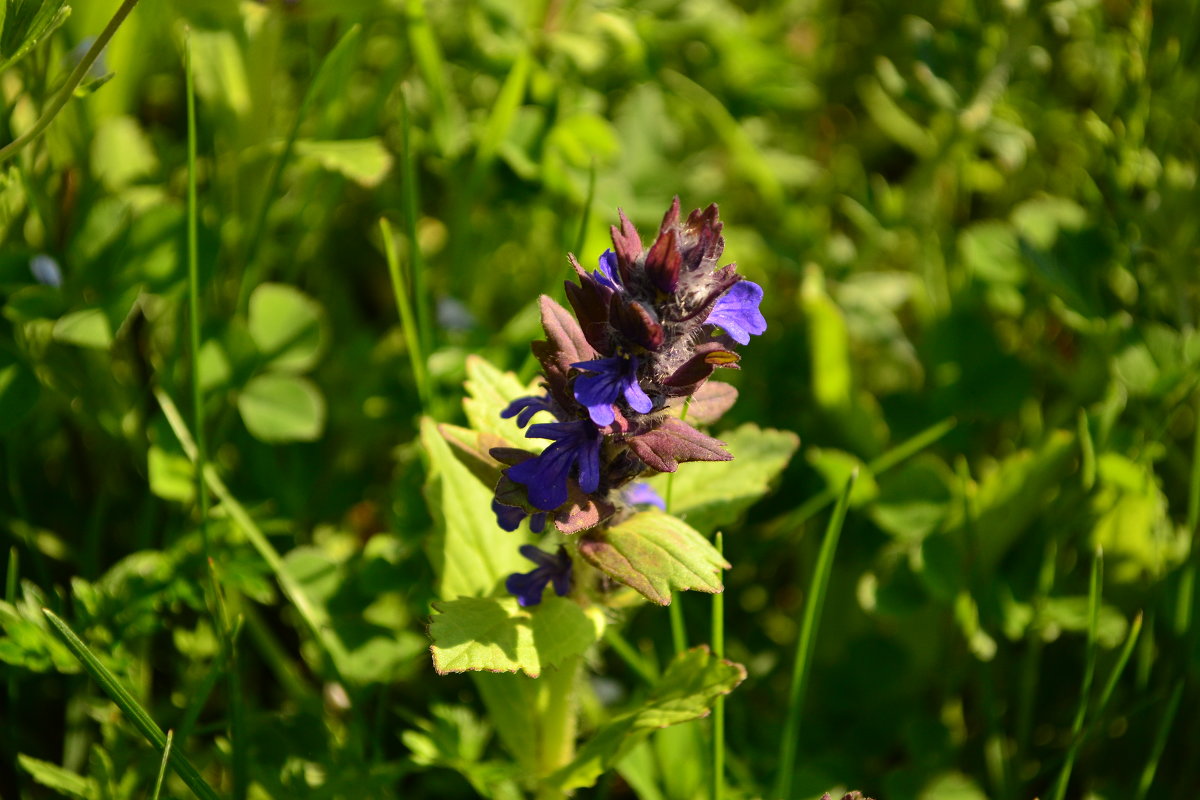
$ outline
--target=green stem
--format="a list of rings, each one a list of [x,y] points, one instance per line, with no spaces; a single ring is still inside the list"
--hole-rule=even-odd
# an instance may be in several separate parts
[[[711,795],[713,800],[723,800],[725,763],[725,695],[719,695],[715,700],[713,714],[713,759]],[[713,651],[717,658],[723,658],[725,653],[724,620],[724,591],[712,595],[712,630],[711,635]],[[715,547],[723,557],[723,533],[717,532],[715,539]]]
[[[834,557],[848,507],[850,495],[858,474],[856,469],[849,478],[829,522],[821,545],[805,605],[791,681],[786,720],[780,745],[779,770],[774,796],[783,800],[792,799],[792,784],[801,716],[822,609],[831,574]]]
[[[545,780],[549,776],[562,767],[570,763],[574,757],[577,725],[575,685],[582,661],[579,655],[563,661],[557,669],[548,670],[540,679],[540,722],[541,734],[538,745],[538,769],[543,782],[537,793],[538,800],[555,800],[566,796],[562,791]]]
[[[124,0],[120,7],[77,65],[31,129],[4,147],[0,149],[0,164],[13,156],[25,146],[40,136],[61,111],[122,23],[137,4],[138,0]]]

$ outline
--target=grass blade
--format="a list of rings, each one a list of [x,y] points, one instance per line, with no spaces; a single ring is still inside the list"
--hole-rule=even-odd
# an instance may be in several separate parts
[[[418,323],[414,313],[411,291],[412,287],[401,267],[395,238],[390,223],[384,218],[380,218],[380,225],[389,273],[403,329],[415,382],[416,382],[424,413],[432,416],[431,396],[421,337],[418,332]],[[411,244],[415,247],[415,239]]]
[[[1103,562],[1102,549],[1098,547],[1094,553],[1089,584],[1088,607],[1087,653],[1080,693],[1080,700],[1072,726],[1071,736],[1072,740],[1051,796],[1052,800],[1063,800],[1065,795],[1081,741],[1080,734],[1088,708],[1090,691],[1094,675],[1097,652],[1097,633],[1102,587]]]
[[[1186,681],[1180,680],[1177,684],[1168,703],[1167,709],[1161,719],[1160,723],[1150,755],[1140,777],[1135,800],[1144,800],[1152,787],[1159,762],[1164,751],[1173,722],[1181,702]]]
[[[164,776],[170,759],[174,736],[173,730],[168,730],[166,741],[160,766],[151,800],[159,800]]]
[[[802,708],[822,610],[838,542],[845,519],[851,491],[857,477],[856,469],[847,482],[830,519],[821,545],[805,605],[793,668],[786,720],[780,746],[778,782],[773,796],[786,800],[792,797],[792,783]]]
[[[328,669],[340,680],[340,667],[348,657],[345,647],[337,636],[325,609],[313,603],[304,590],[288,571],[282,558],[243,506],[231,493],[211,463],[207,464],[203,475],[213,493],[221,502],[232,519],[271,570],[285,595],[294,606],[312,635],[325,652]],[[173,400],[160,388],[155,390],[155,395],[172,430],[188,458],[195,464],[197,452],[195,444]]]
[[[879,476],[930,446],[948,433],[956,426],[957,422],[955,418],[948,418],[922,431],[883,454],[868,464],[867,468],[871,475]],[[782,515],[769,522],[766,527],[769,536],[781,532],[798,530],[803,524],[837,499],[836,491],[832,487],[828,487],[804,503],[795,510]]]
[[[724,791],[725,753],[725,695],[719,695],[714,702],[713,717],[713,751],[712,784],[711,792],[713,800],[722,800]],[[723,658],[725,653],[724,626],[724,592],[718,592],[712,596],[712,629],[711,636],[713,652],[719,658]],[[723,533],[717,532],[715,538],[715,547],[723,557]]]
[[[273,201],[278,195],[283,172],[293,153],[300,128],[325,81],[331,65],[338,63],[360,33],[361,25],[352,25],[324,58],[307,88],[286,139],[282,150],[272,165],[271,172],[248,239],[237,308],[246,309],[250,293],[258,283],[258,273],[255,262],[260,243],[265,235],[267,218]]]
[[[413,148],[412,124],[409,106],[407,85],[401,85],[399,93],[402,141],[401,174],[404,224],[409,244],[409,260],[413,302],[419,338],[423,346],[432,350],[434,346],[434,338],[425,266],[417,230],[418,210],[420,206],[415,157]]]
[[[48,609],[43,608],[43,613],[66,645],[88,673],[129,719],[138,730],[156,750],[164,751],[167,745],[167,737],[146,711],[65,622]],[[205,781],[184,753],[176,752],[170,766],[200,800],[218,800],[218,795]]]

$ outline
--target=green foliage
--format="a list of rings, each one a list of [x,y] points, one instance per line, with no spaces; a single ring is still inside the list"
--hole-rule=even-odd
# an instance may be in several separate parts
[[[528,609],[520,609],[515,598],[463,598],[437,603],[430,627],[434,668],[439,674],[476,670],[496,672],[522,672],[531,677],[538,677],[545,667],[556,667],[566,659],[580,655],[599,639],[603,629],[603,621],[598,612],[587,613],[571,600],[548,597],[539,605]]]
[[[572,763],[564,767],[552,776],[553,783],[565,790],[592,785],[602,771],[617,760],[649,732],[707,716],[715,699],[730,692],[746,678],[746,672],[740,665],[714,657],[707,647],[699,647],[681,653],[670,663],[659,681],[640,704],[632,710],[618,716],[597,730]]]
[[[659,511],[647,511],[638,513],[618,524],[585,534],[579,550],[587,561],[610,577],[634,589],[652,602],[662,605],[670,605],[673,590],[697,590],[713,593],[722,591],[721,570],[729,568],[729,564],[703,536],[681,520]]]
[[[724,591],[729,655],[752,675],[727,701],[726,798],[770,796],[789,683],[828,514],[851,471],[859,469],[814,641],[792,785],[798,798],[852,785],[887,800],[1049,797],[1071,751],[1068,798],[1171,797],[1200,783],[1191,742],[1197,649],[1198,384],[1200,11],[1196,3],[866,3],[341,1],[142,3],[1,0],[0,14],[0,540],[10,559],[0,611],[0,783],[15,796],[152,797],[164,746],[101,692],[119,686],[159,731],[176,730],[161,797],[189,797],[179,757],[220,797],[517,797],[536,794],[557,769],[562,786],[601,783],[595,794],[690,800],[709,791],[712,723],[691,721],[651,734],[658,701],[678,687],[679,720],[703,715],[714,687],[737,683],[718,660],[653,680],[673,652],[668,615],[620,582],[636,583],[659,603],[683,586]],[[538,294],[563,299],[567,249],[593,269],[619,205],[647,233],[676,191],[686,207],[720,203],[730,261],[765,289],[766,330],[721,377],[740,393],[726,420],[699,419],[736,457],[652,478],[683,524],[650,512],[605,535],[602,551],[614,575],[517,609],[502,588],[533,534],[501,532],[490,509],[496,446],[545,447],[498,412],[531,392]],[[187,273],[187,121],[182,55],[185,30],[196,87],[198,408],[193,409]],[[462,664],[490,656],[517,673],[438,676],[430,667],[429,640],[462,608],[490,609],[492,645],[459,634]],[[1089,564],[1098,545],[1107,565],[1094,624],[1096,687],[1076,728],[1089,631]],[[708,598],[683,591],[673,603],[689,641],[706,639]],[[202,422],[212,505],[201,527],[192,413]],[[539,644],[538,615],[558,609],[579,636]],[[67,621],[96,662],[85,669],[41,609]],[[59,265],[62,286],[40,283],[30,264],[42,255]],[[551,740],[578,742],[580,753],[553,767]],[[551,714],[553,682],[578,705]],[[669,559],[655,543],[668,537],[686,558]],[[724,532],[723,558],[707,541]]]

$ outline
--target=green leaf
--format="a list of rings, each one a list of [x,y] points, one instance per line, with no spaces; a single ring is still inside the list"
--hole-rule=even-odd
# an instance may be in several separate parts
[[[306,158],[328,170],[339,173],[365,187],[374,187],[381,183],[392,168],[393,160],[380,138],[374,137],[368,139],[337,141],[296,140],[295,147],[297,155]]]
[[[1026,270],[1015,233],[1010,225],[1000,221],[991,220],[972,225],[961,232],[958,238],[958,250],[963,261],[977,277],[988,283],[1021,284],[1025,278]]]
[[[123,115],[105,118],[98,126],[91,145],[91,161],[95,175],[109,191],[123,189],[139,179],[152,175],[158,168],[158,161],[152,143],[134,118]]]
[[[672,590],[694,589],[711,593],[722,592],[721,569],[730,567],[723,557],[702,535],[678,518],[656,510],[636,514],[618,525],[587,534],[580,544],[580,552],[586,560],[616,580],[631,587],[653,602],[663,605],[670,605]]]
[[[245,115],[251,108],[251,91],[241,48],[233,33],[227,30],[194,28],[189,31],[188,40],[191,51],[191,64],[195,81],[196,93],[206,101],[218,108],[225,108],[237,116]]]
[[[877,483],[869,467],[853,454],[844,451],[828,448],[811,447],[806,452],[806,459],[810,464],[825,480],[829,489],[840,492],[852,475],[857,473],[849,502],[853,508],[874,500],[878,493]]]
[[[518,554],[518,547],[527,541],[525,537],[503,531],[498,525],[491,510],[494,488],[485,485],[457,459],[431,419],[425,418],[421,424],[421,442],[429,461],[425,492],[435,517],[440,523],[437,533],[428,540],[427,551],[438,580],[438,597],[447,600],[462,597],[481,597],[491,594],[509,573],[529,571],[530,564]]]
[[[434,667],[439,674],[479,670],[495,672],[523,672],[531,677],[538,677],[545,667],[555,666],[567,658],[581,654],[599,638],[604,623],[599,613],[587,614],[576,602],[551,595],[544,598],[541,604],[523,609],[515,598],[464,598],[436,603],[430,630]]]
[[[267,373],[252,377],[238,397],[238,408],[243,420],[251,434],[265,442],[313,441],[320,437],[324,426],[326,411],[325,401],[318,389],[307,379],[290,375]]]
[[[18,763],[36,782],[58,793],[87,800],[97,797],[98,791],[95,781],[52,763],[40,760],[24,754],[18,754]]]
[[[947,772],[933,779],[920,792],[917,800],[988,800],[988,796],[984,793],[972,779],[959,772]]]
[[[884,531],[902,541],[919,541],[937,529],[949,512],[952,496],[949,472],[941,461],[934,456],[920,456],[912,461],[903,465],[879,478],[879,494],[869,511],[872,520]]]
[[[160,498],[189,504],[193,501],[195,494],[195,472],[189,460],[181,454],[168,452],[157,446],[151,446],[148,455],[148,480],[151,491]]]
[[[1090,625],[1089,597],[1085,595],[1046,598],[1043,610],[1044,622],[1051,627],[1047,632],[1046,639],[1056,638],[1054,628],[1074,633],[1086,633]],[[1098,609],[1096,633],[1096,641],[1102,648],[1112,649],[1124,641],[1128,627],[1128,621],[1118,608],[1103,604]],[[1104,553],[1106,561],[1108,551]]]
[[[544,449],[546,440],[526,439],[524,430],[517,425],[515,418],[502,419],[500,413],[514,400],[521,397],[544,394],[535,383],[528,386],[523,385],[513,372],[502,372],[480,356],[471,355],[466,358],[467,379],[464,385],[468,395],[463,401],[463,407],[471,428],[477,431],[495,434],[514,446],[533,451]],[[540,422],[549,420],[548,412],[538,412],[533,419]]]
[[[326,340],[323,308],[318,303],[292,286],[274,283],[265,283],[256,287],[249,300],[248,327],[251,338],[260,352],[267,360],[271,369],[282,372],[301,373],[314,366],[321,354]]]
[[[707,647],[699,647],[677,655],[642,705],[600,727],[571,763],[549,777],[548,782],[565,791],[592,785],[601,774],[651,731],[705,717],[717,697],[727,694],[745,679],[746,671],[741,665],[715,657]]]
[[[759,428],[750,422],[730,431],[721,433],[718,438],[726,443],[726,448],[734,457],[732,461],[718,462],[698,462],[687,465],[671,476],[659,474],[649,481],[662,496],[666,497],[668,481],[674,479],[670,492],[673,513],[684,519],[697,530],[707,533],[734,522],[752,505],[769,492],[774,481],[787,465],[799,445],[799,439],[793,432]]]
[[[1044,504],[1071,470],[1076,451],[1074,434],[1059,430],[1050,432],[1038,451],[1022,450],[1004,459],[980,482],[976,493],[973,525],[979,546],[980,565],[988,569],[994,567],[1041,510]],[[962,503],[953,503],[944,530],[956,533],[964,529]]]
[[[0,14],[0,58],[0,70],[6,69],[21,59],[65,22],[71,10],[64,0],[4,0],[6,14]]]
[[[88,309],[70,313],[58,319],[54,325],[52,335],[56,341],[83,347],[105,350],[112,344],[112,334],[108,320],[101,309]]]

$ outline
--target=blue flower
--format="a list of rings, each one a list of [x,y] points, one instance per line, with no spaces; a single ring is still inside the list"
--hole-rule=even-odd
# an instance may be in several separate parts
[[[530,530],[535,533],[541,533],[545,526],[547,513],[541,512],[530,515],[522,508],[502,504],[494,498],[492,504],[492,509],[496,517],[498,525],[504,530],[510,532],[516,531],[520,524],[526,516],[530,516]]]
[[[526,434],[526,438],[544,438],[554,440],[542,453],[509,468],[505,474],[514,482],[526,486],[529,502],[535,507],[547,512],[556,509],[568,500],[568,482],[573,467],[578,467],[578,484],[583,491],[590,494],[598,489],[600,473],[599,455],[603,436],[587,419],[568,422],[542,423],[530,426]]]
[[[61,287],[63,280],[61,269],[55,259],[45,254],[38,254],[31,259],[29,264],[30,272],[38,283],[56,288]]]
[[[526,396],[515,400],[501,412],[501,417],[506,419],[517,415],[517,425],[523,428],[529,423],[534,414],[540,411],[546,411],[554,413],[548,394],[541,397]]]
[[[639,385],[637,374],[638,361],[636,357],[612,357],[574,363],[570,366],[594,373],[577,377],[574,387],[575,398],[588,409],[590,418],[596,425],[607,426],[615,421],[613,403],[623,394],[630,407],[640,413],[650,413],[654,404]]]
[[[649,483],[640,481],[629,484],[622,492],[622,498],[628,504],[636,506],[653,506],[665,511],[666,504],[663,498],[653,489]]]
[[[527,573],[511,573],[505,581],[506,590],[517,597],[519,604],[524,607],[539,605],[546,586],[552,582],[557,596],[564,597],[570,592],[572,561],[565,548],[560,547],[555,555],[547,553],[532,545],[523,545],[518,549],[523,556],[538,565],[535,569]]]
[[[761,335],[767,328],[766,320],[759,308],[764,293],[762,287],[753,282],[744,280],[737,283],[720,297],[707,318],[704,322],[721,327],[733,340],[743,345],[749,344],[750,335]]]
[[[613,290],[620,290],[621,282],[617,266],[617,255],[610,249],[606,249],[599,259],[599,270],[592,272],[593,278],[602,285]]]

